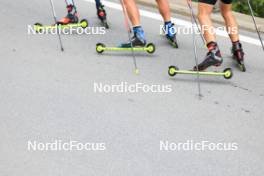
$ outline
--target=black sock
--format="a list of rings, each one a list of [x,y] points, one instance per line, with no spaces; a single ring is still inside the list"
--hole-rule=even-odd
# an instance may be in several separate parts
[[[217,48],[218,48],[218,46],[216,42],[212,41],[208,43],[207,42],[207,47],[209,51],[211,51]]]
[[[238,41],[232,42],[233,48],[237,49],[241,49],[242,47],[242,46],[239,40]]]

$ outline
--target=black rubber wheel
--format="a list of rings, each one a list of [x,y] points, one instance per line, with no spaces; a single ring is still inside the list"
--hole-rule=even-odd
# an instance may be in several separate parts
[[[103,24],[106,29],[109,29],[109,26],[106,19],[102,21]]]
[[[82,28],[84,29],[88,27],[89,23],[88,24],[88,20],[84,19],[82,19],[80,23]]]
[[[179,45],[175,34],[174,42],[173,47],[174,45],[174,48],[178,49],[179,47]]]
[[[246,68],[244,62],[242,60],[239,64],[240,69],[242,72],[246,72]]]
[[[240,64],[239,66],[242,72],[246,72],[246,68],[244,64]]]
[[[107,22],[105,24],[105,28],[108,29],[110,28]]]
[[[34,27],[43,27],[44,26],[40,23],[36,23],[35,22]],[[42,32],[42,29],[38,30],[34,30],[37,32]],[[34,28],[34,29],[35,29],[36,28]]]
[[[169,66],[168,72],[169,76],[174,77],[177,73],[176,74],[175,70],[179,70],[178,67],[174,66]]]
[[[179,47],[177,41],[175,41],[173,45],[174,48],[178,49]]]
[[[223,72],[224,74],[224,78],[227,79],[231,79],[233,77],[233,73],[231,68],[226,68]]]
[[[243,60],[242,61],[238,61],[236,57],[234,56],[233,52],[234,52],[232,48],[231,49],[231,53],[233,56],[232,57],[237,63],[239,67],[239,68],[242,72],[246,72],[246,68]]]
[[[100,54],[104,52],[104,49],[101,48],[105,48],[105,45],[102,43],[97,43],[96,45],[96,49],[97,53],[99,53]]]
[[[154,53],[156,49],[154,44],[153,43],[149,43],[148,45],[147,43],[146,49],[147,47],[147,52],[151,54],[153,54]]]

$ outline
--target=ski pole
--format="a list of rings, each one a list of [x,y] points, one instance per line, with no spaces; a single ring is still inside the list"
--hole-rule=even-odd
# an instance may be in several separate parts
[[[68,6],[69,5],[68,0],[65,0],[66,6]]]
[[[192,39],[193,37],[193,42],[194,52],[195,62],[197,73],[197,79],[198,91],[198,95],[200,99],[202,96],[201,92],[200,79],[200,75],[198,67],[198,58],[197,51],[196,38],[194,30],[195,30],[195,29],[194,25],[195,26],[194,22],[195,24],[195,19],[194,15],[192,15],[191,16],[192,26],[193,30]],[[190,13],[192,14],[193,10],[192,12],[192,3],[188,1],[188,4],[190,8]]]
[[[196,20],[192,5],[192,2],[188,0],[187,3],[191,13],[191,15],[197,27],[198,31],[200,34],[202,41],[203,39],[204,46],[206,46],[206,42],[202,34],[202,32],[200,28],[199,27],[197,20]]]
[[[56,15],[54,5],[53,0],[50,0],[50,2],[52,10],[53,16],[55,23],[55,25],[57,25],[57,29],[56,27],[57,31],[57,33],[60,45],[62,53],[64,50],[64,49],[61,38],[58,25],[57,24],[57,18]]]
[[[135,74],[139,74],[139,70],[137,66],[137,62],[136,57],[134,52],[134,48],[131,37],[131,26],[129,22],[129,19],[127,11],[123,0],[120,0],[120,2],[122,6],[124,17],[124,22],[126,27],[129,40],[130,44],[132,49],[131,49],[133,60],[134,67],[135,71]]]
[[[263,52],[264,50],[264,46],[263,41],[261,37],[259,29],[258,29],[255,17],[253,11],[250,1],[251,0],[246,1],[248,2],[248,4],[251,14],[255,27],[260,41],[262,46]]]

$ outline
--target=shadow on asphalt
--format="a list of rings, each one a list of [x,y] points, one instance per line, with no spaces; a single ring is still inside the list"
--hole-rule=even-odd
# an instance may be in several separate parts
[[[132,53],[130,52],[131,53],[123,52],[106,52],[108,53],[104,53],[97,55],[100,56],[110,56],[125,57],[133,57]],[[159,58],[159,56],[154,54],[150,54],[152,55],[145,53],[135,53],[135,57],[138,58],[136,57],[141,57],[154,58],[152,57],[156,58]]]
[[[200,83],[210,84],[211,86],[211,84],[220,85],[218,84],[224,85],[228,85],[232,86],[232,82],[229,81],[224,79],[223,77],[223,80],[217,80],[207,79],[200,77]],[[195,79],[183,78],[171,78],[169,79],[175,82],[177,81],[181,82],[192,83],[197,83],[196,78],[196,76],[192,77]]]

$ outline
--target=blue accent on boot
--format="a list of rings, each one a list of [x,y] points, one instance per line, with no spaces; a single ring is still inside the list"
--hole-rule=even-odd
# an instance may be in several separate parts
[[[171,38],[175,38],[174,37],[176,34],[176,29],[174,28],[174,24],[170,21],[166,22],[165,21],[164,28],[165,32],[167,37]]]
[[[135,35],[136,35],[138,39],[142,41],[142,43],[146,42],[145,35],[143,28],[140,26],[135,26],[137,27],[133,27],[133,31]]]

